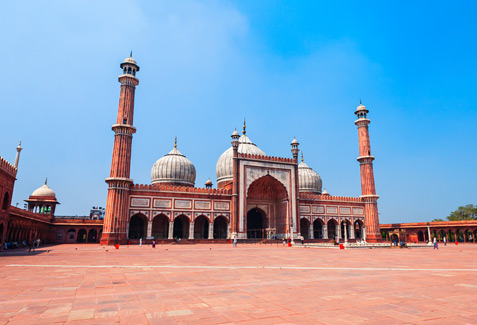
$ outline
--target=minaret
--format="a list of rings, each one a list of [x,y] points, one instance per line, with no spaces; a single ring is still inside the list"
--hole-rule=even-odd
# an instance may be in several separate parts
[[[111,127],[115,134],[110,177],[105,179],[108,186],[108,194],[101,244],[106,244],[125,243],[127,240],[128,204],[129,198],[129,190],[134,181],[130,177],[130,172],[132,137],[136,130],[133,124],[135,89],[139,82],[136,75],[140,68],[132,57],[132,51],[130,57],[126,58],[120,66],[124,73],[117,78],[121,85],[117,118],[117,122]]]
[[[20,153],[22,149],[21,144],[21,139],[19,143],[19,144],[16,149],[17,151],[15,159],[14,167],[18,170],[19,161],[20,157]]]
[[[295,177],[294,175],[295,183],[295,188],[294,190],[296,198],[296,212],[295,212],[297,217],[296,224],[296,231],[301,234],[299,216],[300,216],[299,207],[300,203],[299,202],[299,186],[298,182],[299,178],[298,173],[298,163],[299,143],[295,137],[294,138],[291,143],[293,159],[295,163]],[[289,224],[290,235],[293,243],[294,236],[293,235],[293,220],[288,220]]]
[[[365,227],[366,241],[374,243],[383,241],[382,240],[379,223],[379,219],[377,205],[377,199],[380,197],[376,194],[373,167],[374,156],[371,155],[371,151],[368,126],[371,122],[367,117],[367,113],[369,112],[361,102],[355,113],[357,115],[357,119],[355,122],[358,128],[359,148],[359,157],[356,159],[360,162],[361,184],[362,195],[360,197],[365,205]]]

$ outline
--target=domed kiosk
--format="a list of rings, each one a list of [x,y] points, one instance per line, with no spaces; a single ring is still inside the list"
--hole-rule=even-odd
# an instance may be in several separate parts
[[[24,201],[28,203],[28,210],[35,213],[47,214],[54,215],[55,209],[57,204],[61,204],[56,200],[56,194],[47,184],[47,180],[46,178],[44,185],[37,189],[33,191],[33,193],[28,197],[30,198]]]

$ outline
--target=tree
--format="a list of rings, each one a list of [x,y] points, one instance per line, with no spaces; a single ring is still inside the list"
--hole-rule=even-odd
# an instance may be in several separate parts
[[[430,222],[441,222],[445,221],[445,220],[438,218],[434,219]]]
[[[451,213],[447,218],[447,220],[451,221],[468,220],[477,220],[477,205],[469,204],[465,206],[461,206],[455,211],[451,212]]]

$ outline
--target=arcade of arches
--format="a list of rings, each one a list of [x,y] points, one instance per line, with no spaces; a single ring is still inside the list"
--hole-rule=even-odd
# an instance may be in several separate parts
[[[420,243],[432,241],[434,237],[439,242],[443,242],[445,237],[447,242],[477,243],[477,220],[465,220],[463,221],[448,221],[440,222],[418,223],[389,224],[381,225],[383,240],[392,242],[397,241]]]
[[[152,221],[148,221],[147,217],[141,213],[137,213],[131,217],[128,229],[128,238],[131,240],[138,240],[142,238],[143,240],[162,239],[172,239],[176,238],[187,239],[226,239],[228,236],[228,228],[229,222],[227,218],[223,216],[216,216],[212,223],[207,215],[198,215],[192,222],[188,216],[183,214],[175,217],[173,221],[170,221],[169,217],[163,214],[159,214],[153,217]]]
[[[358,240],[365,239],[365,235],[363,226],[364,224],[361,219],[356,220],[340,219],[336,220],[335,218],[331,218],[326,222],[320,218],[316,218],[312,223],[306,218],[301,218],[300,223],[301,235],[306,239],[338,239],[346,241],[349,240]]]

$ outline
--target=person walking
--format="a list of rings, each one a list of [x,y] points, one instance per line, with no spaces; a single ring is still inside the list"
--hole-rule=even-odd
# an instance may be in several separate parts
[[[154,239],[152,242],[152,248],[155,248],[155,244],[156,246]]]
[[[237,247],[237,237],[234,237],[233,240],[233,247]]]
[[[139,245],[141,248],[142,244],[142,238],[141,236]]]
[[[444,236],[443,239],[444,244],[446,247],[447,240],[446,236]]]
[[[434,249],[438,249],[438,245],[436,237],[434,237],[433,240],[434,245]]]

